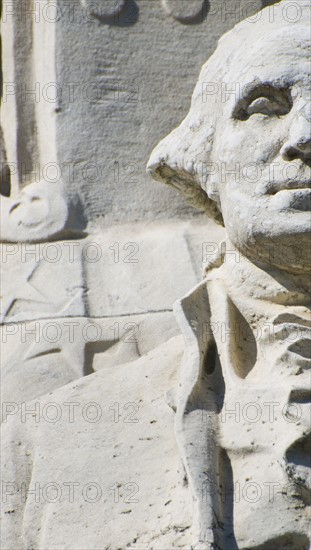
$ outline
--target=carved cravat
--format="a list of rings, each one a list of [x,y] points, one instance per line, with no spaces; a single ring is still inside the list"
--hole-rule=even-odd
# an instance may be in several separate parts
[[[187,342],[176,421],[177,436],[194,496],[195,520],[200,544],[218,544],[220,548],[259,548],[268,541],[279,549],[278,535],[285,521],[287,532],[307,533],[308,476],[309,420],[308,394],[310,359],[310,323],[306,297],[301,289],[287,290],[271,276],[248,262],[241,255],[238,263],[227,257],[222,265],[209,271],[205,280],[177,306],[177,314]],[[275,521],[267,533],[260,524],[250,532],[234,518],[242,516],[254,526],[256,517],[262,517],[261,521],[269,521],[269,515],[274,514]]]

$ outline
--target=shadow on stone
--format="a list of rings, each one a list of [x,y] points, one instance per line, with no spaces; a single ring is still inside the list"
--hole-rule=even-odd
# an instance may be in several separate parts
[[[127,1],[124,7],[118,14],[110,16],[98,14],[92,14],[94,18],[98,20],[100,23],[119,27],[129,27],[137,23],[139,16],[139,8],[135,0],[127,0]]]

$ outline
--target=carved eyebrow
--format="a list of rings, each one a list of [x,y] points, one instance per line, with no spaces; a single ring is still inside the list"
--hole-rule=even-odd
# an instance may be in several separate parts
[[[274,100],[282,105],[283,103],[286,113],[292,106],[292,99],[289,87],[287,86],[277,84],[256,82],[258,83],[251,83],[243,88],[242,94],[234,106],[231,117],[240,120],[246,120],[248,117],[247,112],[247,108],[252,102],[260,97],[264,97],[270,100]]]

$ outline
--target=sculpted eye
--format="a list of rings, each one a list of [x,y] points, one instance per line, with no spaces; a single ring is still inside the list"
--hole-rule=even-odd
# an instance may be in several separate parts
[[[248,96],[241,99],[236,106],[233,113],[233,118],[240,120],[248,120],[253,115],[260,114],[272,117],[277,117],[288,114],[290,112],[292,105],[291,95],[287,89],[277,89],[270,87],[261,87],[258,89],[252,90]]]
[[[272,113],[275,107],[274,105],[273,107],[273,101],[265,97],[261,97],[251,102],[252,103],[247,107],[246,112],[248,116],[250,116],[257,113],[266,114],[268,115]]]

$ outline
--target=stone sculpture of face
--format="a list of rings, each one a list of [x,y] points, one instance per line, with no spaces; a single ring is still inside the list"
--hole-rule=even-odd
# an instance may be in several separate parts
[[[217,185],[225,227],[232,242],[250,259],[259,260],[295,271],[307,269],[310,264],[311,194],[310,183],[311,133],[310,84],[308,72],[310,67],[308,55],[309,33],[289,36],[290,29],[286,28],[281,31],[264,37],[243,56],[243,64],[231,67],[227,77],[227,89],[236,92],[222,96],[222,115],[217,120],[211,159],[218,165]]]
[[[310,34],[304,1],[297,2],[301,10],[301,18],[294,25],[284,20],[283,12],[288,4],[285,0],[276,6],[276,20],[270,23],[268,8],[262,11],[258,24],[243,22],[221,40],[216,51],[203,67],[193,95],[191,108],[184,122],[157,146],[149,160],[149,171],[153,177],[176,187],[196,204],[219,222],[221,214],[230,240],[250,261],[257,261],[296,273],[305,273],[310,269],[311,253],[310,237],[311,219],[310,160],[311,156],[310,133],[311,122],[310,105],[310,69],[309,58]]]

